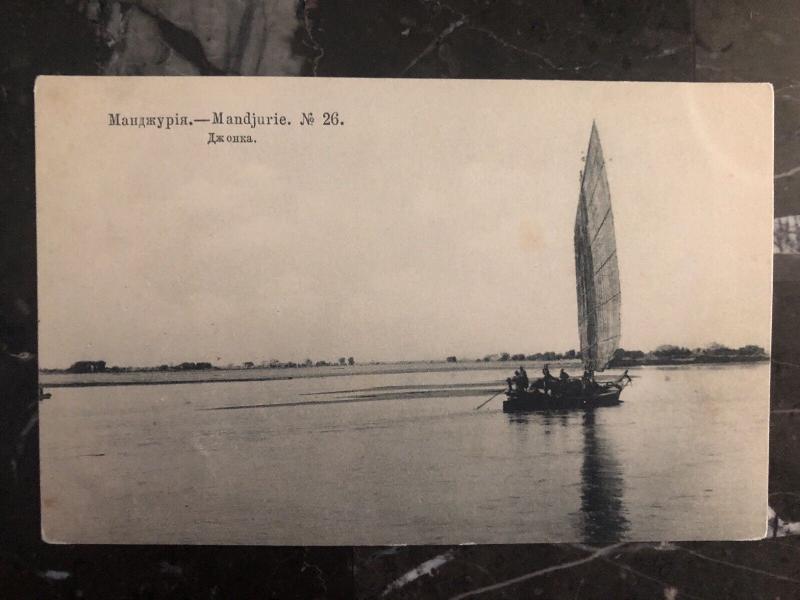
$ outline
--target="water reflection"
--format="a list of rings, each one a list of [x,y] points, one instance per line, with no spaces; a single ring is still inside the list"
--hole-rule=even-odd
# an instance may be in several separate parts
[[[624,480],[621,466],[614,457],[611,448],[604,437],[598,434],[596,423],[596,413],[593,409],[584,412],[582,422],[584,448],[581,472],[581,507],[582,535],[585,542],[591,544],[607,543],[621,540],[629,528],[629,523],[625,515],[626,511],[623,500],[624,492]]]
[[[518,434],[527,437],[529,429],[536,424],[540,425],[545,433],[549,433],[554,424],[563,427],[580,422],[583,446],[582,451],[583,458],[580,471],[580,510],[576,516],[581,539],[588,544],[601,544],[622,540],[630,527],[624,503],[624,479],[621,465],[615,458],[609,442],[598,429],[595,410],[587,410],[576,419],[577,414],[570,411],[553,411],[534,413],[508,413],[508,419]]]
[[[538,423],[548,429],[555,423],[565,428],[569,424],[570,418],[574,413],[567,410],[547,410],[549,411],[527,412],[516,412],[506,413],[509,423],[513,423],[518,431],[524,431],[524,426],[530,423]]]

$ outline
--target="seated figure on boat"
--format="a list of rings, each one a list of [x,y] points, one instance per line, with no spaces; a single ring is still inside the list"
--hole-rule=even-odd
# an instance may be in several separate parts
[[[524,392],[527,388],[527,377],[522,373],[518,370],[519,371],[515,371],[515,375],[514,379],[517,392]]]
[[[526,391],[529,386],[529,379],[526,371],[523,366],[520,366],[518,371],[519,375],[519,385],[518,389],[521,391]]]
[[[552,396],[552,390],[558,387],[559,380],[553,376],[550,372],[548,364],[545,364],[542,370],[543,376],[543,381],[544,393],[547,394],[549,390]]]
[[[560,381],[563,383],[567,382],[569,380],[569,376],[567,372],[566,372],[564,368],[562,368],[560,372],[559,377]]]
[[[515,371],[513,376],[506,379],[506,382],[508,386],[508,391],[510,392],[514,389],[518,387],[519,376],[519,372]]]
[[[519,392],[523,392],[527,390],[528,386],[528,379],[527,374],[523,369],[514,371],[514,376],[506,379],[506,384],[507,382],[509,392],[515,390]]]
[[[594,375],[592,371],[587,369],[585,370],[581,379],[581,387],[583,393],[589,392],[596,388],[597,384],[594,379]]]

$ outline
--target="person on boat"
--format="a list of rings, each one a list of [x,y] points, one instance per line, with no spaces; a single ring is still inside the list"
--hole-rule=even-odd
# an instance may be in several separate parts
[[[507,380],[509,384],[509,392],[513,389],[520,391],[521,387],[521,379],[519,371],[517,369],[512,377]]]
[[[559,379],[560,379],[562,383],[566,383],[569,379],[569,376],[567,372],[562,368],[560,371]]]
[[[544,394],[547,394],[549,389],[549,378],[550,376],[549,367],[546,363],[542,369],[543,379],[543,390]]]
[[[519,374],[521,381],[521,390],[527,390],[530,382],[526,371],[522,365],[519,369]]]
[[[516,388],[518,392],[523,392],[527,390],[528,380],[527,376],[524,372],[516,371]]]
[[[591,387],[592,379],[593,381],[592,373],[590,370],[586,369],[583,374],[581,378],[581,388],[583,393],[587,392]]]
[[[544,385],[544,393],[547,394],[549,390],[552,396],[552,392],[555,386],[553,385],[559,382],[550,372],[548,364],[545,364],[542,371],[543,375]]]

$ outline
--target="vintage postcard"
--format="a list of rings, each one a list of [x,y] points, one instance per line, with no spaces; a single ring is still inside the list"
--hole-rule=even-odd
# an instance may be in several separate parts
[[[36,85],[36,119],[42,532],[52,543],[353,545],[753,539],[766,531],[771,310],[773,145],[772,88],[764,84],[716,84],[265,78],[41,78]]]

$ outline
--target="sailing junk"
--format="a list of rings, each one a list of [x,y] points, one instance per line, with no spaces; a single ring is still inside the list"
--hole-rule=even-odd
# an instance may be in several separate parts
[[[620,316],[621,298],[613,215],[607,178],[601,145],[597,129],[593,122],[586,160],[586,165],[581,182],[580,197],[576,216],[574,237],[580,347],[585,369],[592,372],[604,370],[617,349],[621,333],[621,321]]]
[[[544,378],[534,381],[529,390],[509,390],[503,408],[505,412],[551,408],[587,408],[617,404],[627,375],[614,382],[600,384],[594,381],[593,372],[604,370],[617,350],[621,334],[621,295],[612,209],[609,188],[599,135],[593,122],[581,184],[574,233],[578,319],[581,355],[586,375],[580,379],[558,380],[546,373]]]

